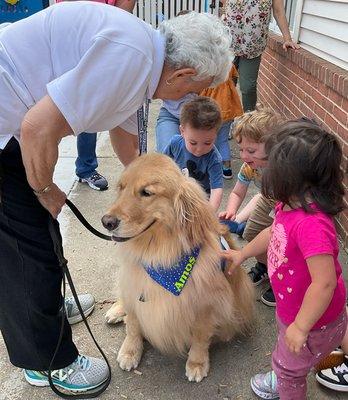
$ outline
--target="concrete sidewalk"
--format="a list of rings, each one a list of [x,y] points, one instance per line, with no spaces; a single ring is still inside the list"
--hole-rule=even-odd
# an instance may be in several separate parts
[[[254,330],[250,337],[237,339],[227,344],[214,345],[211,349],[211,362],[209,376],[200,383],[189,383],[185,376],[185,359],[167,357],[160,354],[146,343],[142,360],[136,372],[123,372],[118,366],[116,360],[117,353],[125,336],[124,325],[108,326],[104,321],[104,314],[117,297],[118,266],[117,246],[96,237],[87,231],[66,207],[60,216],[65,247],[65,256],[69,261],[70,270],[78,293],[90,292],[95,296],[97,303],[95,310],[88,320],[98,342],[105,351],[111,365],[113,374],[112,381],[108,389],[100,398],[104,400],[119,399],[142,400],[246,400],[258,399],[251,391],[249,383],[251,376],[262,371],[267,371],[270,367],[270,359],[276,336],[274,309],[257,302],[257,317]],[[61,144],[59,161],[56,173],[56,179],[59,185],[95,228],[103,231],[100,220],[114,199],[116,182],[122,170],[121,164],[113,154],[107,133],[101,133],[98,140],[99,172],[108,178],[110,187],[106,192],[98,192],[91,189],[86,185],[75,182],[74,165],[76,154],[76,138],[65,138]],[[5,347],[0,334],[0,400],[49,400],[58,398],[47,388],[33,388],[26,383],[20,370],[9,363]],[[98,356],[98,352],[95,348],[84,325],[81,323],[73,327],[74,339],[81,353]],[[312,373],[308,380],[308,398],[313,400],[346,399],[346,395],[324,389],[317,384]],[[159,102],[154,102],[151,106],[149,129],[150,150],[153,148],[153,136],[155,120],[159,109]],[[225,181],[224,206],[230,191],[234,184],[235,180]],[[346,253],[341,250],[341,261],[347,277],[348,258]],[[240,164],[240,160],[234,157],[233,170],[235,176]],[[256,289],[258,293],[268,287],[264,286]],[[234,151],[234,156],[239,156],[238,152]],[[254,193],[250,189],[248,197]],[[235,148],[235,142],[230,144]]]

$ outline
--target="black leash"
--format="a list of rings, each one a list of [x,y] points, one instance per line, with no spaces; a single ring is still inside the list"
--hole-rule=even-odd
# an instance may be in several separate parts
[[[62,317],[61,327],[58,342],[49,366],[48,375],[49,384],[53,392],[59,396],[66,399],[74,398],[75,399],[87,399],[96,398],[106,390],[110,383],[111,379],[111,370],[110,365],[103,351],[95,339],[84,314],[74,285],[67,265],[67,261],[64,256],[62,243],[62,239],[57,221],[50,217],[49,220],[49,230],[53,243],[55,252],[58,258],[59,263],[63,273],[63,294]],[[67,279],[73,296],[84,323],[94,343],[108,366],[109,375],[106,381],[96,388],[92,390],[88,390],[88,393],[69,394],[61,392],[54,384],[51,376],[53,363],[60,347],[64,330],[64,326],[66,318],[65,301],[66,283],[64,277]],[[98,231],[91,226],[76,207],[70,200],[66,199],[66,203],[79,220],[90,232],[99,237],[106,240],[112,240],[111,237],[104,234]]]
[[[68,199],[66,199],[65,203],[71,210],[79,220],[90,232],[99,237],[105,240],[111,241],[113,237],[104,234],[98,231],[88,223],[88,222],[83,216],[76,206]]]

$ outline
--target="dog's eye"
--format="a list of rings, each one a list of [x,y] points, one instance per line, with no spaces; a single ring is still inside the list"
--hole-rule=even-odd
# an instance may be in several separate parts
[[[153,193],[146,189],[141,189],[140,191],[140,195],[146,197],[152,196],[153,194]]]

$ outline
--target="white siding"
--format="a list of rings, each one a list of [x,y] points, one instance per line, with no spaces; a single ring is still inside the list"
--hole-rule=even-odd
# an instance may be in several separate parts
[[[327,60],[340,67],[348,70],[348,0],[304,0],[299,35],[299,41],[302,47],[326,60]]]

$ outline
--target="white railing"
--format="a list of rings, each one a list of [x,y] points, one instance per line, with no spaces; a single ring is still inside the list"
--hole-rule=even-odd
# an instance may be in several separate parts
[[[215,4],[218,5],[218,0],[138,0],[133,13],[154,27],[156,29],[162,20],[171,18],[177,15],[181,10],[187,10],[201,12],[206,12],[216,14],[218,13],[218,7],[215,7]]]

